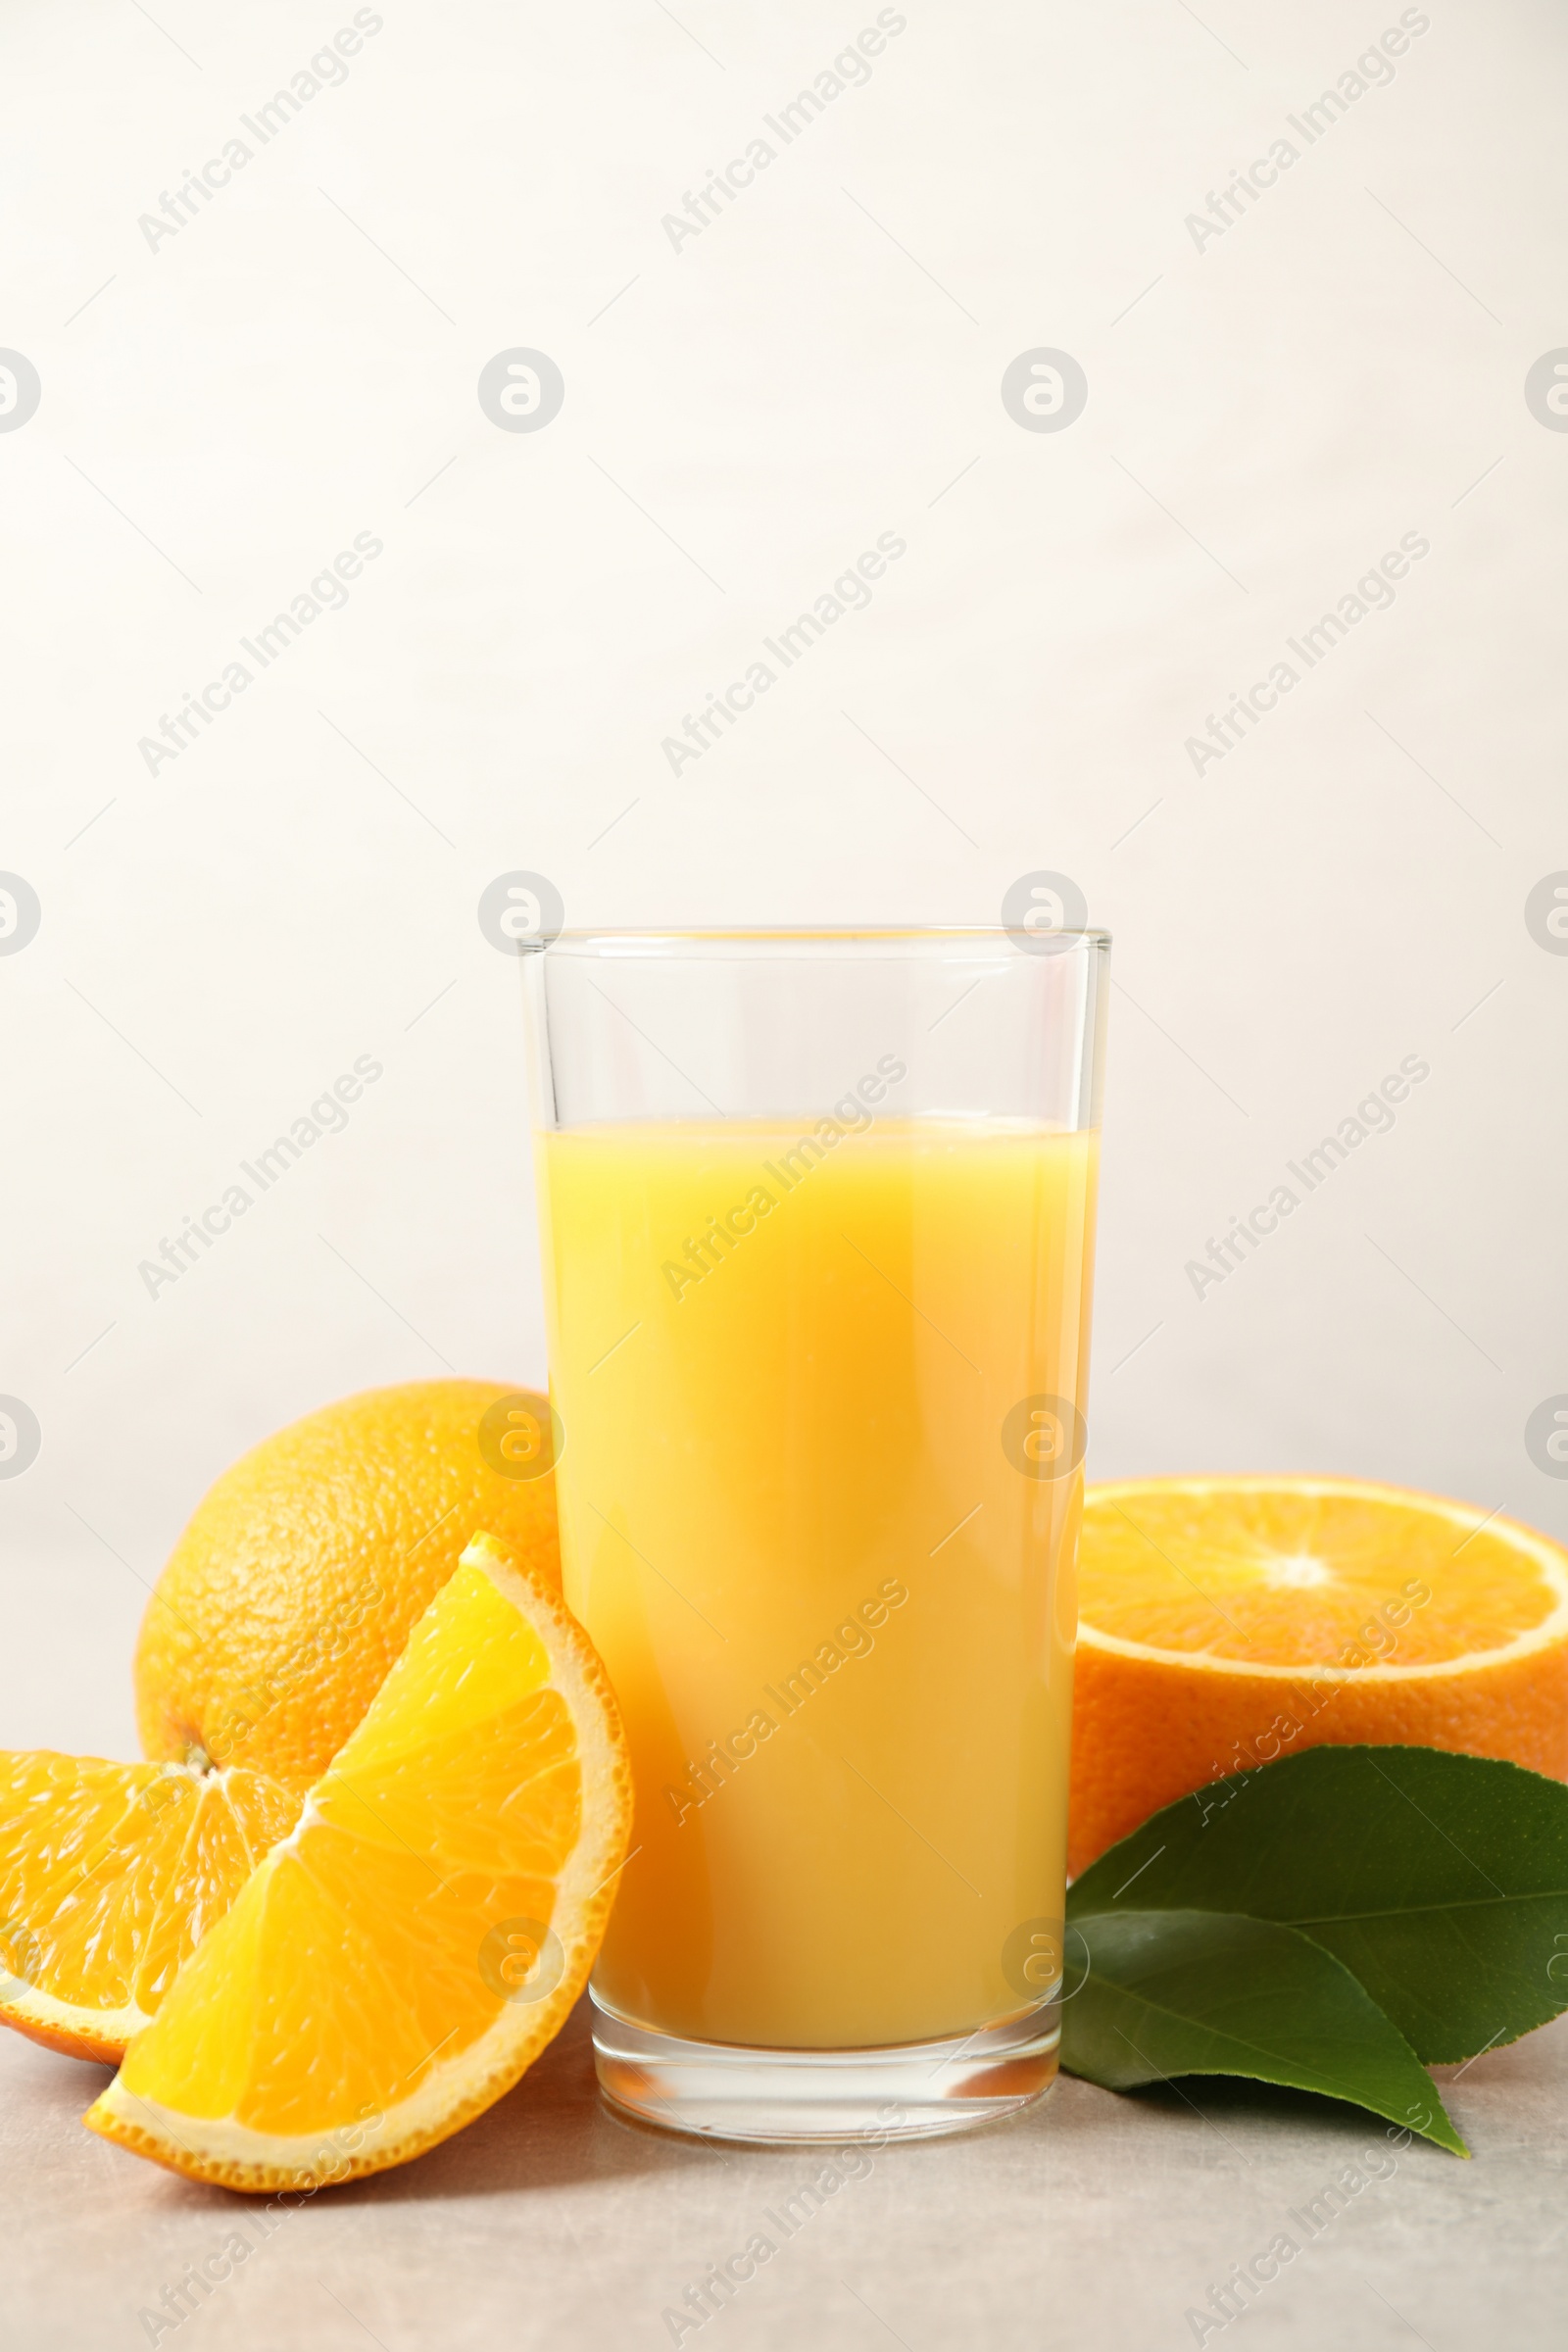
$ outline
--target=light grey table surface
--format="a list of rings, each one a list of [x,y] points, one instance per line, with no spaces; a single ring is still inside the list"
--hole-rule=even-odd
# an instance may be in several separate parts
[[[1342,2348],[1561,2347],[1568,2339],[1568,2018],[1438,2079],[1475,2156],[1468,2164],[1419,2142],[1394,2149],[1376,2120],[1314,2098],[1209,2082],[1122,2098],[1066,2078],[1035,2112],[960,2138],[878,2150],[717,2313],[680,2338],[717,2352],[854,2352],[1084,2345],[1138,2352],[1199,2340],[1187,2311],[1207,2306],[1209,2288],[1284,2233],[1299,2246],[1246,2313],[1201,2340]],[[288,2215],[180,2323],[156,2328],[138,2316],[221,2250],[257,2202],[185,2181],[97,2139],[77,2120],[104,2074],[0,2033],[0,2345],[20,2352],[176,2343],[234,2351],[451,2352],[455,2346],[651,2348],[673,2340],[662,2312],[757,2232],[782,2237],[767,2216],[817,2171],[820,2155],[705,2145],[622,2127],[599,2105],[582,2007],[553,2047],[500,2106],[431,2155],[395,2173],[321,2194]],[[1349,2166],[1366,2183],[1316,2232],[1300,2217]]]

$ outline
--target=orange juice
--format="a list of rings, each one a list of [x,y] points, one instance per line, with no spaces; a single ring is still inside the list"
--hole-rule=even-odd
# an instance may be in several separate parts
[[[1062,1916],[1071,1672],[1098,1137],[1001,1120],[874,1115],[850,1097],[830,1118],[645,1121],[565,1127],[538,1138],[566,1597],[608,1663],[631,1741],[638,1798],[633,1846],[594,1983],[600,2001],[631,2023],[708,2042],[838,2049],[957,2035],[1024,2012],[1039,1995],[1018,1965],[1019,1933]]]

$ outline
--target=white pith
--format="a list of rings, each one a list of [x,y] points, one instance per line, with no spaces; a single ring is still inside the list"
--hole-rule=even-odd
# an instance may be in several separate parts
[[[1334,1683],[1414,1683],[1492,1671],[1568,1641],[1568,1552],[1546,1538],[1517,1522],[1497,1515],[1477,1523],[1475,1506],[1445,1497],[1414,1495],[1402,1490],[1358,1481],[1292,1479],[1291,1493],[1385,1503],[1406,1511],[1418,1508],[1445,1519],[1467,1539],[1485,1529],[1533,1561],[1547,1589],[1556,1594],[1556,1605],[1540,1625],[1491,1648],[1406,1665],[1372,1662],[1360,1667],[1323,1664],[1304,1659],[1289,1665],[1226,1658],[1201,1649],[1175,1650],[1102,1632],[1079,1615],[1078,1643],[1125,1659],[1152,1662],[1250,1680],[1299,1681],[1303,1676]],[[1276,1478],[1162,1480],[1161,1487],[1193,1496],[1278,1492],[1286,1483]],[[1147,1482],[1131,1481],[1092,1488],[1089,1500],[1110,1504],[1145,1491]]]
[[[1290,1555],[1277,1554],[1263,1566],[1263,1582],[1274,1588],[1285,1590],[1312,1590],[1333,1581],[1333,1571],[1325,1562],[1310,1554],[1298,1552]]]
[[[0,2003],[0,2013],[8,2019],[71,2034],[123,2044],[151,2021],[149,2015],[133,2002],[118,2009],[97,2009],[66,2001],[33,1986]]]
[[[505,2010],[483,2036],[459,2058],[436,2067],[412,2095],[386,2111],[379,2125],[330,2127],[305,2134],[276,2135],[257,2131],[230,2118],[201,2119],[124,2089],[118,2076],[101,2094],[99,2103],[126,2124],[150,2132],[204,2159],[316,2176],[322,2185],[379,2148],[424,2138],[471,2094],[475,2094],[536,2028],[535,2012]],[[574,1956],[572,1939],[562,1937],[569,1961]]]

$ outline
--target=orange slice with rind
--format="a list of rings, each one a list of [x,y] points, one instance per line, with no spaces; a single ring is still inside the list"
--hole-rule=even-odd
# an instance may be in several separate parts
[[[172,1763],[131,1765],[42,1751],[0,1752],[0,2019],[43,2044],[71,2055],[118,2064],[130,2038],[149,2024],[179,1968],[273,1843],[294,1826],[302,1796],[260,1773]]]
[[[296,1827],[269,1855],[187,1963],[164,2003],[85,2120],[99,2133],[192,2178],[254,2193],[316,2189],[406,2161],[443,2139],[502,2096],[553,2037],[581,1989],[603,1935],[631,1825],[631,1771],[612,1694],[588,1638],[545,1583],[516,1569],[493,1538],[478,1537],[421,1618],[357,1730],[310,1792]]]
[[[1154,1811],[1216,1779],[1320,1743],[1417,1744],[1495,1756],[1568,1780],[1568,1551],[1536,1531],[1484,1507],[1387,1486],[1333,1477],[1158,1478],[1088,1488],[1081,1535],[1068,1868],[1075,1874]]]

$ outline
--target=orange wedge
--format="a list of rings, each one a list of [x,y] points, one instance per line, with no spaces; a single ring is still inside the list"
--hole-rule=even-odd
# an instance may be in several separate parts
[[[119,2062],[130,2037],[149,2023],[179,1967],[274,1841],[288,1833],[299,1813],[302,1797],[260,1774],[243,1770],[212,1771],[175,1763],[131,1765],[38,1751],[0,1753],[0,2018],[39,2042],[77,2057]]]
[[[311,2190],[406,2161],[447,2136],[504,2094],[554,2035],[580,1991],[604,1932],[629,1832],[632,1781],[610,1684],[586,1637],[543,1580],[517,1571],[492,1538],[478,1537],[420,1619],[358,1728],[309,1794],[300,1819],[207,1936],[85,2121],[101,2134],[190,2177],[244,2191]]]
[[[1314,1477],[1164,1478],[1089,1488],[1082,1526],[1068,1866],[1074,1874],[1158,1808],[1220,1777],[1318,1743],[1413,1743],[1497,1756],[1568,1780],[1568,1551],[1521,1524],[1471,1505],[1390,1487]]]

